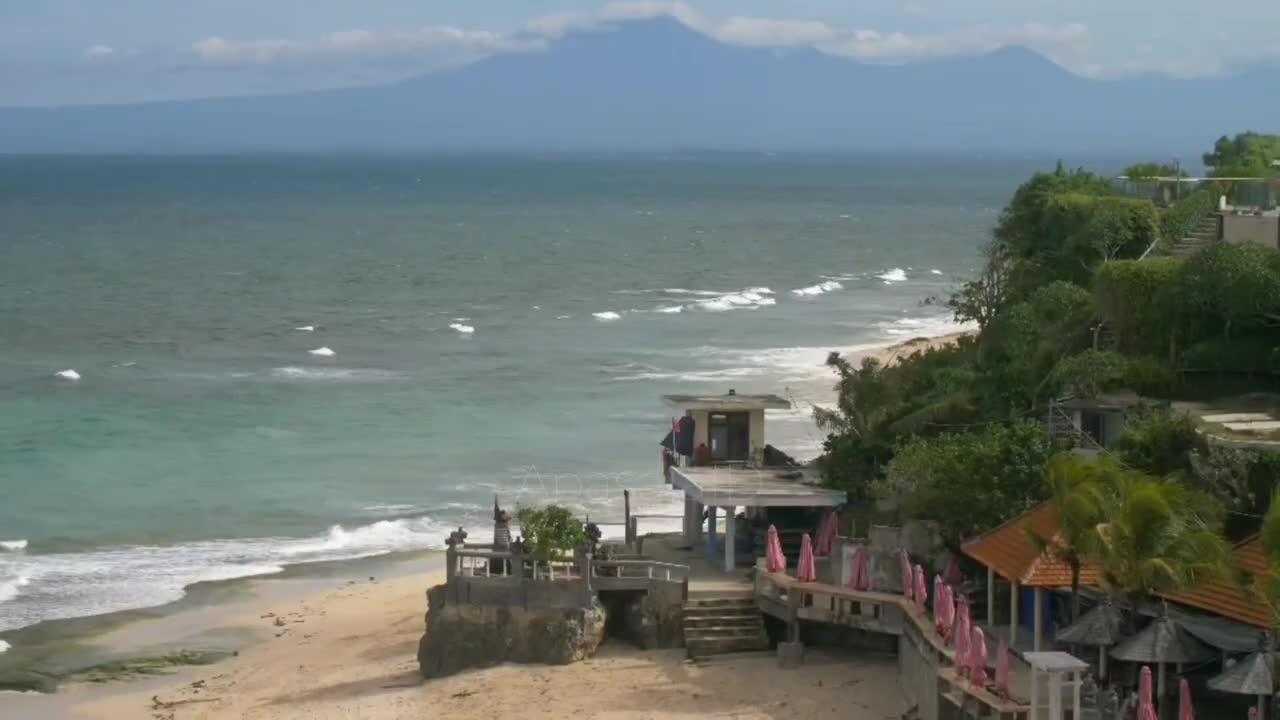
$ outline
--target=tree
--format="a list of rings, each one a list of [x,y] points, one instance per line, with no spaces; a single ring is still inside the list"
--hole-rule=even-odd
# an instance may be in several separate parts
[[[1071,621],[1079,617],[1079,594],[1081,568],[1096,542],[1097,527],[1104,517],[1105,489],[1113,480],[1111,476],[1122,471],[1115,460],[1104,455],[1092,460],[1074,453],[1061,453],[1051,458],[1046,468],[1045,479],[1049,494],[1058,514],[1058,531],[1055,537],[1048,538],[1029,531],[1030,540],[1042,553],[1048,553],[1071,568]]]
[[[1131,609],[1131,630],[1136,630],[1136,612],[1141,598],[1157,593],[1175,592],[1222,574],[1227,566],[1228,549],[1225,542],[1212,522],[1213,513],[1197,509],[1197,505],[1212,504],[1211,500],[1190,492],[1180,482],[1160,480],[1133,471],[1116,473],[1107,489],[1103,521],[1098,524],[1093,552],[1104,588]]]
[[[1130,165],[1121,171],[1122,175],[1134,180],[1161,178],[1181,178],[1188,177],[1188,173],[1182,169],[1179,165],[1168,163],[1143,162]]]
[[[519,509],[517,516],[526,548],[530,555],[540,559],[551,559],[570,554],[575,548],[588,544],[588,537],[582,523],[569,509],[555,505],[548,505],[544,507],[527,507]]]
[[[1005,306],[1013,266],[1011,258],[1004,245],[993,240],[984,247],[985,262],[979,278],[966,282],[948,301],[948,305],[953,311],[958,322],[973,322],[977,324],[980,332],[986,329]]]
[[[1212,175],[1219,177],[1259,177],[1280,174],[1280,165],[1275,164],[1280,160],[1280,135],[1260,133],[1249,131],[1231,137],[1223,136],[1217,140],[1212,151],[1203,155],[1203,163],[1212,170]]]
[[[1153,408],[1132,415],[1126,421],[1124,433],[1114,449],[1126,464],[1154,476],[1163,477],[1176,474],[1185,476],[1192,470],[1192,454],[1207,452],[1208,445],[1198,431],[1192,418],[1188,414]]]
[[[1255,328],[1265,325],[1270,315],[1280,312],[1280,274],[1277,270],[1277,253],[1273,250],[1251,244],[1215,243],[1187,260],[1179,269],[1177,287],[1183,313],[1204,333],[1220,330],[1224,339],[1230,339],[1234,330]]]
[[[933,437],[917,437],[903,442],[886,468],[885,478],[878,486],[881,498],[896,502],[902,515],[936,522],[945,543],[951,548],[958,548],[962,541],[1023,511],[1044,498],[1043,472],[1050,453],[1049,441],[1042,428],[1034,423],[1022,421],[1008,424],[989,424],[973,432],[944,433]]]

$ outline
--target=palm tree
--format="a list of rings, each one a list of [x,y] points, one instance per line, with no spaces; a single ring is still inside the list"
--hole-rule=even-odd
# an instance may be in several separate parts
[[[1071,571],[1071,622],[1076,621],[1080,612],[1080,577],[1083,564],[1096,543],[1097,527],[1103,522],[1108,488],[1123,471],[1121,467],[1114,459],[1105,456],[1091,460],[1075,453],[1062,453],[1051,458],[1046,471],[1046,483],[1058,516],[1058,528],[1054,537],[1044,537],[1032,530],[1028,530],[1029,539],[1041,553],[1046,553],[1068,566]]]
[[[1273,680],[1273,708],[1276,691],[1280,689],[1280,679],[1275,672],[1276,664],[1276,638],[1280,630],[1280,493],[1273,493],[1271,503],[1264,517],[1260,533],[1260,540],[1267,567],[1265,575],[1255,579],[1257,593],[1270,610],[1272,627],[1270,652],[1272,656]],[[1269,717],[1275,717],[1274,710]]]
[[[1092,553],[1098,561],[1102,585],[1117,599],[1127,601],[1130,607],[1130,629],[1135,630],[1138,600],[1151,594],[1175,592],[1223,573],[1227,567],[1228,549],[1225,541],[1203,513],[1192,508],[1207,501],[1200,496],[1194,496],[1178,481],[1160,480],[1132,471],[1121,471],[1107,490],[1102,521],[1096,528]]]

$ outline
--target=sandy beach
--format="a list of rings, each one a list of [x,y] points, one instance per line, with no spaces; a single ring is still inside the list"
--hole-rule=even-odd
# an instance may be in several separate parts
[[[5,718],[46,718],[57,705],[70,717],[97,720],[144,718],[159,720],[266,720],[352,718],[374,720],[429,717],[458,718],[520,717],[529,719],[574,717],[625,720],[645,718],[892,718],[902,711],[893,659],[812,651],[801,670],[780,671],[771,653],[729,656],[698,663],[686,662],[682,650],[641,652],[612,640],[593,659],[570,666],[500,666],[427,682],[420,679],[414,654],[424,626],[425,588],[444,579],[437,573],[345,585],[287,603],[256,607],[242,621],[263,628],[269,637],[244,649],[238,656],[212,666],[184,670],[167,677],[99,686],[74,686],[54,697],[12,696]]]
[[[223,606],[216,615],[197,620],[181,613],[165,619],[141,621],[116,630],[96,641],[122,649],[152,647],[168,635],[174,642],[190,636],[193,621],[243,639],[237,655],[212,665],[177,669],[172,674],[127,678],[104,683],[70,683],[53,695],[0,695],[0,716],[21,720],[46,718],[188,720],[366,718],[372,720],[427,717],[484,718],[518,716],[524,718],[752,718],[897,717],[903,709],[892,659],[812,650],[800,670],[780,671],[771,653],[720,657],[708,662],[687,663],[682,650],[641,652],[617,641],[606,643],[597,657],[575,665],[559,667],[506,665],[424,683],[418,673],[415,649],[424,630],[425,590],[444,579],[442,570],[420,571],[412,566],[388,577],[351,579],[358,570],[327,580],[311,580],[303,593],[264,593]],[[963,332],[935,338],[918,338],[858,356],[876,356],[889,363],[915,352],[955,342]]]

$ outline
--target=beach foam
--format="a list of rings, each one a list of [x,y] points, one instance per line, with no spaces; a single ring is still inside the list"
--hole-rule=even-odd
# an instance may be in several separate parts
[[[307,351],[309,354],[319,356],[330,357],[336,354],[332,349],[326,346]]]
[[[941,275],[943,274],[941,270],[937,269],[932,269],[931,268],[930,273],[936,275]]]
[[[843,289],[843,284],[836,280],[832,279],[818,284],[797,289],[790,291],[797,296],[816,296],[837,290]]]
[[[17,539],[19,540],[0,541],[0,551],[15,552],[20,552],[26,549],[28,545],[28,541],[24,539]]]
[[[725,293],[709,299],[700,300],[696,302],[696,307],[703,310],[715,312],[720,312],[738,309],[752,309],[776,304],[776,299],[768,296],[775,294],[769,287],[752,287],[737,292]]]
[[[592,313],[593,317],[602,321],[612,321],[620,319],[622,317],[619,313],[612,311],[605,311],[601,312],[596,312]]]
[[[445,520],[422,516],[382,521],[350,527],[335,525],[322,534],[301,538],[257,538],[195,542],[168,546],[130,546],[64,553],[0,555],[0,632],[46,620],[87,616],[138,608],[159,606],[180,599],[191,584],[280,573],[287,564],[355,559],[402,551],[444,548],[448,533],[458,526],[456,514]],[[483,537],[485,528],[475,527],[471,537]]]
[[[898,340],[905,338],[924,337],[937,337],[976,329],[976,325],[969,323],[958,323],[949,315],[902,318],[892,321],[878,323],[878,327],[887,335]]]
[[[301,326],[293,328],[295,331],[308,332],[315,332],[315,327],[311,325],[304,325],[306,326]]]
[[[675,306],[659,307],[654,310],[654,312],[666,314],[674,314],[683,312],[684,307],[680,305]]]
[[[894,268],[876,276],[877,278],[889,283],[906,281],[908,278],[905,271],[900,268]]]
[[[475,330],[474,326],[466,325],[459,322],[456,322],[449,325],[449,328],[463,334],[473,334]]]
[[[12,646],[3,640],[0,640],[0,653],[3,653],[9,649]]]
[[[55,376],[62,379],[72,381],[77,381],[81,379],[81,375],[74,369],[66,369],[55,373]]]
[[[375,382],[393,380],[403,378],[402,374],[386,370],[351,368],[307,368],[292,366],[273,368],[270,372],[273,377],[295,380],[366,382]]]

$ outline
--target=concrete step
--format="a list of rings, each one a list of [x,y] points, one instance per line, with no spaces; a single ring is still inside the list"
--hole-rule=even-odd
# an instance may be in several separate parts
[[[693,641],[723,638],[744,637],[759,637],[762,633],[762,629],[758,624],[753,626],[720,626],[702,627],[687,629],[685,633],[686,641]]]
[[[686,654],[692,658],[698,658],[724,654],[767,650],[769,646],[767,637],[762,634],[754,637],[740,637],[705,639],[686,639]]]
[[[685,615],[685,632],[697,628],[753,628],[760,623],[760,615],[706,615],[699,618],[691,618]]]
[[[749,596],[738,598],[719,598],[691,599],[683,603],[683,608],[686,612],[708,610],[733,610],[737,609],[755,611],[757,607],[754,598]]]

